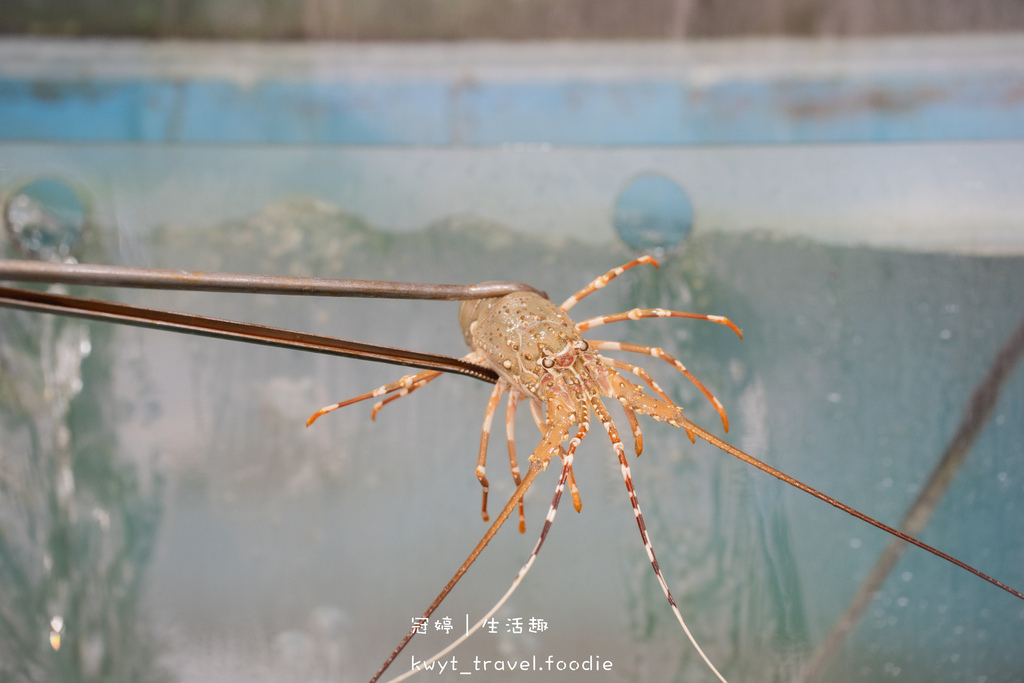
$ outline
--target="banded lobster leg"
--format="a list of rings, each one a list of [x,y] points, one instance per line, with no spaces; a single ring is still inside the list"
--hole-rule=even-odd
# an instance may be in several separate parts
[[[485,473],[486,455],[493,419],[502,394],[509,392],[508,408],[506,412],[506,431],[511,472],[517,488],[522,480],[516,456],[514,441],[514,418],[519,394],[504,381],[498,381],[495,386],[488,403],[481,434],[481,442],[476,471],[476,475],[483,489],[481,510],[483,521],[489,521],[487,510],[489,483]],[[429,370],[418,373],[404,376],[395,382],[384,385],[370,392],[321,408],[306,421],[308,426],[325,414],[361,401],[387,396],[374,405],[371,414],[371,419],[375,419],[379,410],[389,403],[403,397],[424,386],[444,373]],[[525,516],[522,502],[520,502],[520,531],[525,533]],[[477,354],[471,353],[462,358],[476,363],[481,360]],[[575,491],[575,483],[573,479],[573,487]],[[578,500],[578,492],[574,497]]]
[[[642,264],[649,264],[658,269],[658,263],[650,256],[644,255],[630,262],[611,270],[599,277],[564,301],[560,306],[563,311],[567,312],[577,303],[588,295],[605,286],[611,281],[623,273],[627,270]]]
[[[506,415],[506,437],[510,469],[516,487],[521,485],[522,480],[516,452],[514,429],[515,417],[521,394],[503,381],[499,381],[492,392],[484,418],[476,474],[483,488],[482,517],[485,522],[489,520],[487,505],[489,483],[485,475],[485,462],[493,421],[502,393],[508,392]],[[568,477],[570,489],[577,512],[581,510],[581,502],[573,471],[570,466]],[[525,533],[525,515],[524,504],[522,499],[519,504],[519,533]],[[538,411],[534,411],[534,418],[543,437],[545,427]],[[563,449],[560,453],[564,460],[565,454]]]
[[[517,459],[514,440],[514,420],[519,393],[503,380],[499,380],[492,392],[487,405],[483,422],[476,474],[483,488],[481,514],[484,521],[489,521],[487,506],[489,487],[489,483],[485,475],[486,458],[493,421],[501,396],[508,391],[506,413],[506,438],[508,450],[510,468],[516,487],[520,485],[522,481]],[[524,504],[520,500],[519,507],[519,525],[520,533],[525,533],[525,519]]]
[[[705,320],[729,326],[742,340],[742,331],[730,320],[724,316],[703,314],[662,309],[642,309],[636,308],[626,312],[596,317],[576,323],[576,328],[581,333],[593,327],[613,322],[658,317],[673,317]],[[567,312],[581,300],[595,291],[604,287],[611,281],[627,270],[642,264],[649,264],[658,269],[658,263],[650,256],[641,256],[633,261],[611,270],[596,279],[588,285],[571,296],[561,304],[560,308]]]
[[[570,492],[573,499],[575,511],[580,512],[582,508],[582,504],[579,491],[572,467],[570,467],[568,473],[567,481],[570,488]],[[545,419],[542,414],[542,408],[540,402],[536,400],[531,400],[530,403],[531,414],[536,424],[542,435],[545,433]],[[563,462],[566,457],[566,452],[564,448],[560,452]]]
[[[723,316],[694,313],[661,309],[642,309],[636,308],[622,313],[595,317],[576,323],[576,329],[580,333],[601,325],[621,321],[671,317],[704,320],[728,326],[742,339],[742,331],[730,320]],[[680,361],[659,348],[607,341],[587,341],[592,347],[602,350],[621,350],[653,356],[671,364],[689,379],[709,400],[719,414],[725,430],[729,429],[728,417],[724,408],[720,402]],[[627,270],[639,265],[648,264],[658,267],[657,261],[648,256],[641,256],[635,260],[607,272],[567,299],[560,307],[566,312],[586,296],[603,287]],[[649,378],[640,375],[663,399],[668,399]],[[686,430],[691,442],[696,438],[692,431]]]
[[[521,484],[522,480],[516,452],[514,428],[516,415],[520,394],[516,391],[510,389],[506,407],[506,439],[511,473],[517,489]],[[519,527],[520,533],[525,533],[525,518],[524,503],[520,499],[519,508]]]
[[[742,339],[742,330],[726,317],[722,316],[670,310],[657,308],[653,309],[642,309],[636,308],[623,313],[600,316],[576,323],[577,331],[582,332],[604,324],[628,320],[633,321],[651,318],[663,318],[667,317],[692,319],[710,321],[728,326]]]
[[[481,513],[483,521],[489,521],[489,516],[487,510],[487,505],[489,489],[489,483],[485,472],[486,458],[490,433],[494,417],[501,397],[509,388],[506,382],[499,380],[495,385],[490,396],[484,415],[477,466],[475,471],[482,488],[482,496]]]
[[[612,367],[629,372],[635,375],[647,384],[663,401],[672,406],[676,405],[651,376],[643,368],[629,364],[619,360],[599,355],[598,357],[601,362]],[[642,436],[639,431],[639,426],[636,420],[635,412],[624,405],[627,415],[634,433],[636,454],[640,455],[642,451]],[[686,433],[691,442],[695,444],[695,434],[687,428]]]
[[[626,351],[654,357],[667,362],[688,378],[704,395],[711,403],[718,413],[727,433],[729,429],[729,423],[727,414],[723,405],[714,395],[683,363],[660,348],[643,346],[619,342],[598,340],[592,340],[588,342],[591,347],[600,350]]]
[[[370,392],[333,404],[324,407],[315,412],[307,421],[306,426],[310,426],[320,417],[335,410],[366,400],[390,394],[395,394],[380,401],[373,406],[371,418],[375,420],[376,414],[383,406],[392,401],[405,396],[435,379],[444,373],[438,371],[428,370],[411,375],[404,376],[395,382],[384,385]],[[469,360],[473,354],[469,354],[463,358]]]
[[[640,506],[633,482],[629,465],[625,455],[625,450],[612,419],[599,396],[593,395],[591,399],[591,407],[606,431],[619,461],[622,476],[638,526],[647,556],[662,590],[673,612],[687,637],[705,663],[721,682],[728,683],[702,649],[689,629],[674,599],[658,563]],[[631,386],[642,395],[642,390],[623,378],[619,377],[622,382]],[[661,402],[646,396],[650,401]],[[613,370],[609,374],[618,375]]]

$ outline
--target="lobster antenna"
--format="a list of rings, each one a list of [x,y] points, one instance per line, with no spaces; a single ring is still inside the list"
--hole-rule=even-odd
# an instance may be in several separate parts
[[[497,613],[517,589],[521,582],[532,566],[537,557],[555,517],[560,499],[565,486],[577,446],[586,432],[587,424],[583,423],[570,445],[564,458],[561,474],[552,501],[539,537],[528,559],[516,575],[509,589],[485,615],[465,633],[431,658],[423,662],[424,666],[439,660],[458,647]],[[420,669],[414,668],[391,680],[387,683],[398,683],[417,673]],[[531,462],[530,472],[534,469]],[[507,511],[512,511],[506,506]]]
[[[965,563],[911,536],[885,524],[869,516],[766,464],[722,440],[697,425],[679,413],[678,420],[680,425],[692,431],[709,443],[790,485],[849,514],[862,521],[882,530],[899,539],[916,546],[961,568],[1019,598],[1024,600],[1024,594]]]
[[[421,618],[428,618],[455,586],[515,509],[525,493],[539,473],[545,469],[545,464],[539,460],[532,460],[529,468],[521,483],[487,531],[451,579],[421,616]],[[416,627],[412,627],[407,634],[371,679],[369,683],[376,683],[416,633]]]

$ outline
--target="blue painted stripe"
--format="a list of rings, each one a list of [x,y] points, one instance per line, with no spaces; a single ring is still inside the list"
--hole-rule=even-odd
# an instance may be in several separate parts
[[[960,76],[881,76],[834,80],[815,79],[735,80],[703,85],[671,80],[454,83],[448,80],[310,81],[264,80],[248,87],[228,80],[68,81],[0,79],[0,141],[136,142],[226,144],[429,145],[495,145],[505,143],[546,143],[569,146],[770,144],[1024,139],[1024,73],[994,72]]]

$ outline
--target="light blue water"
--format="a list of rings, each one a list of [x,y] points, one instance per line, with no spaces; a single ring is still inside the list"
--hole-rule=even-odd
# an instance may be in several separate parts
[[[372,389],[403,374],[398,369],[277,350],[1,311],[0,453],[5,471],[0,496],[0,617],[6,630],[0,661],[14,680],[38,673],[72,679],[365,680],[484,532],[473,469],[488,386],[451,376],[389,406],[371,423],[368,404],[352,406],[305,429],[303,420],[321,405]],[[707,383],[730,411],[730,442],[883,521],[896,523],[944,449],[977,382],[1024,312],[1024,269],[1019,259],[963,257],[828,247],[806,242],[697,233],[686,252],[653,269],[632,271],[573,310],[576,319],[642,305],[726,314],[744,329],[744,341],[710,322],[653,320],[597,329],[588,335],[664,347]],[[696,636],[730,681],[790,680],[833,623],[887,541],[882,534],[668,427],[644,419],[645,452],[632,469],[662,567]],[[464,667],[474,659],[610,660],[612,673],[565,673],[556,680],[711,680],[676,625],[647,564],[610,445],[599,429],[589,436],[576,460],[584,512],[562,509],[537,565],[500,617],[546,620],[544,633],[478,635],[456,654]],[[169,227],[131,239],[152,266],[310,275],[469,282],[507,278],[531,282],[559,300],[630,256],[616,247],[526,237],[474,218],[453,219],[402,235],[385,233],[332,205],[294,199],[269,205],[255,216],[194,228]],[[923,552],[908,551],[828,671],[828,680],[1011,681],[1020,678],[1024,604]],[[1019,507],[1024,479],[1024,376],[1018,371],[923,536],[925,540],[1016,587],[1024,586],[1024,549]],[[122,292],[126,300],[453,354],[464,352],[453,304],[344,301]],[[542,476],[528,500],[526,536],[505,528],[438,614],[461,626],[484,612],[501,594],[532,547],[556,481],[553,470]],[[666,364],[640,359],[694,420],[721,434],[715,413],[687,381]],[[491,448],[492,514],[511,488],[499,437]],[[82,349],[83,333],[90,342],[78,392],[65,410],[54,387],[74,393],[74,352],[60,364],[57,349]],[[521,459],[538,439],[525,414],[516,426]],[[399,663],[426,656],[447,638],[417,641]],[[53,653],[48,622],[58,612],[65,620],[63,646]],[[485,680],[529,680],[537,674],[508,673]]]

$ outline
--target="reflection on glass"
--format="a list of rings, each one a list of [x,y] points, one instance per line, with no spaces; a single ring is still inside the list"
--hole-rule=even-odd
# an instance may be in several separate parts
[[[166,681],[166,673],[158,665],[154,636],[140,614],[142,590],[160,519],[159,485],[119,449],[113,387],[115,368],[112,328],[4,309],[0,315],[0,551],[0,679],[15,681],[59,680],[64,681]]]
[[[63,260],[72,256],[80,246],[89,218],[89,208],[79,192],[64,181],[53,178],[40,178],[23,184],[10,192],[5,202],[3,218],[9,236],[23,254],[42,260]]]

